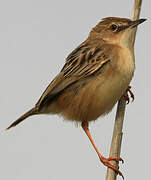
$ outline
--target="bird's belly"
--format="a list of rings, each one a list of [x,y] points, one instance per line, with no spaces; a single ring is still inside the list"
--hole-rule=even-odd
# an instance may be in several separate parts
[[[95,120],[100,116],[109,112],[120,98],[125,91],[128,86],[130,82],[131,78],[125,78],[124,74],[123,77],[118,75],[112,75],[107,77],[105,76],[99,76],[88,83],[81,89],[78,92],[74,93],[76,92],[72,90],[70,91],[68,90],[61,95],[55,102],[55,103],[51,105],[59,112],[63,115],[65,119],[82,122],[83,121],[91,121]]]
[[[78,81],[74,84],[65,90],[56,100],[52,102],[47,111],[49,113],[60,113],[65,119],[77,121],[91,121],[95,120],[100,116],[109,112],[124,93],[128,86],[133,76],[135,66],[134,64],[133,57],[129,55],[129,58],[127,52],[124,59],[120,58],[116,67],[113,66],[113,64],[108,65],[99,75],[93,76],[90,80],[89,78]]]
[[[47,113],[55,113],[60,114],[66,119],[76,121],[89,121],[96,120],[100,116],[109,112],[124,93],[128,86],[132,78],[135,66],[134,64],[133,57],[129,51],[124,50],[120,54],[125,53],[121,58],[120,55],[118,61],[115,59],[117,63],[111,61],[109,65],[104,67],[103,70],[99,74],[92,77],[83,79],[78,81],[67,88],[52,102],[47,107],[44,112]]]

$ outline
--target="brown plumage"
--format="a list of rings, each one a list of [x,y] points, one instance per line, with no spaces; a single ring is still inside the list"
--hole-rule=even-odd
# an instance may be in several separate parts
[[[109,17],[104,19],[93,28],[86,41],[85,41],[80,45],[67,57],[66,62],[60,73],[55,78],[46,89],[34,107],[9,126],[8,129],[18,124],[31,115],[42,114],[61,114],[66,119],[78,122],[81,122],[83,128],[95,149],[101,161],[107,166],[113,169],[122,176],[122,173],[108,161],[112,160],[123,160],[119,157],[107,158],[107,159],[102,156],[97,149],[90,135],[88,128],[88,122],[95,120],[100,116],[109,112],[124,93],[128,87],[133,75],[135,67],[134,58],[134,49],[132,41],[131,41],[133,33],[133,28],[144,21],[146,19],[141,19],[136,21],[132,21],[129,19],[123,18]]]

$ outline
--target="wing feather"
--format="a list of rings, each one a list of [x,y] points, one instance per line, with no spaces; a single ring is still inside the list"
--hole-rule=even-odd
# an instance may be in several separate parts
[[[99,70],[103,68],[104,65],[110,61],[110,60],[104,53],[103,48],[99,45],[101,44],[93,44],[93,46],[85,41],[84,43],[83,43],[78,47],[67,57],[66,62],[64,66],[59,74],[50,84],[46,89],[39,100],[36,105],[40,106],[45,104],[46,102],[51,101],[52,98],[61,92],[66,88],[77,81],[92,75],[99,71]]]

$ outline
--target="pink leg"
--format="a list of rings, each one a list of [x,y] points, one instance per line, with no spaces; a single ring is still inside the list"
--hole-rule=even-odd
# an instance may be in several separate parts
[[[110,160],[111,162],[111,160],[120,161],[124,162],[122,158],[118,157],[113,157],[107,158],[103,157],[99,151],[98,150],[91,136],[88,126],[88,122],[82,122],[82,127],[89,139],[95,150],[98,155],[101,162],[106,166],[112,169],[118,173],[119,175],[123,177],[124,180],[124,176],[122,174],[115,165],[111,164]]]

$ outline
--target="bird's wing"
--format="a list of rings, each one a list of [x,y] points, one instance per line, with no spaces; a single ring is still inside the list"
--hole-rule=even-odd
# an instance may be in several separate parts
[[[40,106],[45,104],[46,102],[51,101],[52,98],[69,86],[77,81],[87,77],[93,75],[98,72],[104,67],[104,65],[110,62],[110,60],[104,52],[103,48],[104,47],[99,44],[95,43],[94,44],[90,44],[85,41],[84,43],[83,43],[79,46],[67,57],[66,62],[60,73],[56,77],[49,85],[44,92],[36,105]]]

